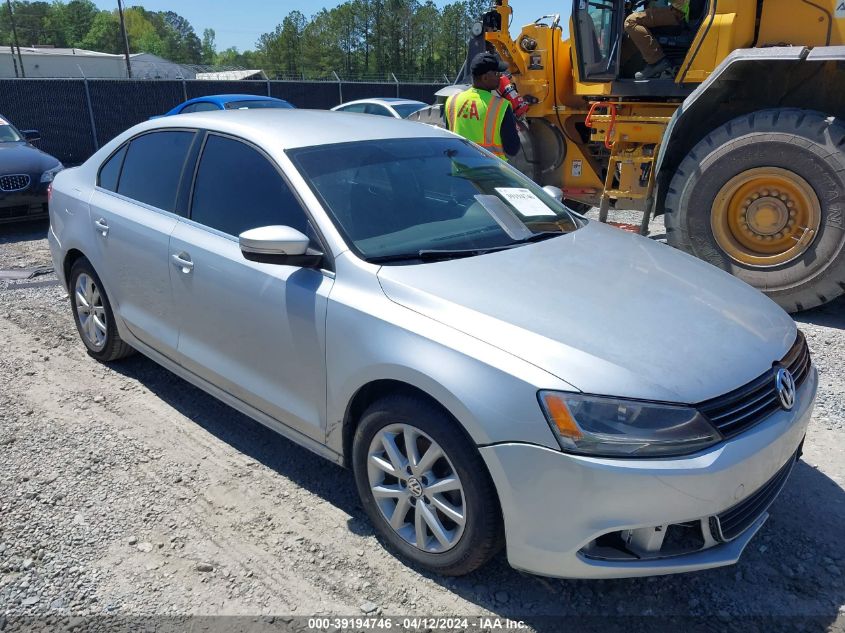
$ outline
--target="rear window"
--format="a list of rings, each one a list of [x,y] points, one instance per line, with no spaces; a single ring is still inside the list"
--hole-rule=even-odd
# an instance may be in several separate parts
[[[264,100],[246,100],[242,101],[233,101],[225,104],[225,108],[230,110],[233,109],[293,109],[292,105],[284,101]]]
[[[145,134],[131,141],[127,150],[119,180],[117,192],[127,197],[163,210],[171,212],[175,210],[176,198],[186,158],[195,134],[187,131],[164,131]]]
[[[208,111],[215,111],[220,109],[216,104],[211,102],[204,101],[202,102],[197,102],[190,104],[186,106],[181,109],[180,113],[188,113]]]
[[[392,106],[395,111],[403,118],[407,118],[412,114],[427,106],[423,103],[412,103],[410,104],[400,104]]]

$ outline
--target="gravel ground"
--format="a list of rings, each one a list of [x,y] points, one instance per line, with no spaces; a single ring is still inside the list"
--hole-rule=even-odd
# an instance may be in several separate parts
[[[818,404],[805,446],[804,457],[771,511],[771,517],[735,567],[678,576],[616,581],[570,581],[543,579],[513,571],[502,554],[482,571],[459,579],[442,579],[407,567],[382,548],[358,503],[351,475],[256,424],[139,355],[107,367],[90,360],[78,340],[65,291],[48,275],[25,281],[0,281],[0,630],[13,628],[17,617],[28,615],[27,628],[82,627],[80,618],[109,616],[112,623],[134,616],[236,615],[265,616],[330,615],[502,616],[522,620],[533,630],[558,631],[604,616],[638,616],[624,627],[653,630],[668,617],[693,615],[720,631],[739,621],[744,630],[845,629],[845,304],[843,300],[798,316],[822,376]],[[44,223],[0,227],[0,270],[50,265]],[[756,620],[736,616],[776,616],[767,626]],[[661,224],[653,223],[653,236],[660,240]],[[610,630],[608,621],[598,621],[600,630]]]

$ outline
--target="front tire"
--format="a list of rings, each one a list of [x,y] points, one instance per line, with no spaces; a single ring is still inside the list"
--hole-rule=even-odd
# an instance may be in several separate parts
[[[90,356],[102,362],[111,362],[132,354],[134,350],[120,338],[111,306],[100,279],[88,260],[84,256],[73,263],[69,277],[69,291],[74,319],[78,332]]]
[[[424,398],[404,395],[393,395],[378,401],[365,410],[353,439],[353,467],[356,484],[363,506],[376,530],[393,550],[420,567],[442,575],[455,576],[468,574],[486,564],[503,546],[501,514],[495,489],[479,453],[448,414]]]
[[[845,291],[845,123],[817,112],[794,109],[772,109],[746,115],[728,122],[702,139],[679,165],[667,191],[665,219],[669,244],[725,270],[764,292],[787,311],[795,312],[825,304]]]

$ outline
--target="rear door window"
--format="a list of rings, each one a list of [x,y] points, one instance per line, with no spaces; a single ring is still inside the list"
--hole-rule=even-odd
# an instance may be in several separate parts
[[[210,134],[207,139],[197,172],[191,209],[191,220],[235,237],[251,228],[273,225],[286,225],[308,234],[307,217],[298,200],[276,168],[261,152],[246,143],[230,138]]]
[[[216,104],[209,102],[195,102],[197,103],[190,104],[184,107],[179,113],[188,113],[206,111],[214,111],[220,109]]]
[[[128,147],[117,187],[117,193],[132,199],[169,212],[175,211],[177,194],[186,160],[195,133],[187,131],[164,131],[145,134],[132,140]]]
[[[99,173],[98,185],[103,188],[113,192],[117,191],[119,176],[128,145],[124,145],[107,160],[102,166]]]
[[[368,114],[382,116],[391,117],[393,116],[389,110],[383,106],[378,104],[367,104],[366,106],[365,113]]]

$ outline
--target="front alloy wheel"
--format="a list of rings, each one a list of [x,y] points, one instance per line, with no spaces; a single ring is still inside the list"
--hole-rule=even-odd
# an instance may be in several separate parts
[[[466,523],[466,512],[463,487],[454,467],[440,446],[418,428],[404,424],[396,424],[384,428],[378,432],[371,442],[368,461],[368,474],[371,491],[381,514],[395,532],[408,543],[423,551],[435,553],[444,552],[454,547],[463,534]]]
[[[384,542],[393,550],[416,565],[439,574],[456,576],[467,574],[481,567],[501,549],[504,540],[501,511],[495,488],[479,451],[454,418],[430,399],[417,394],[397,393],[373,402],[362,414],[352,439],[352,464],[357,489],[367,515]]]

